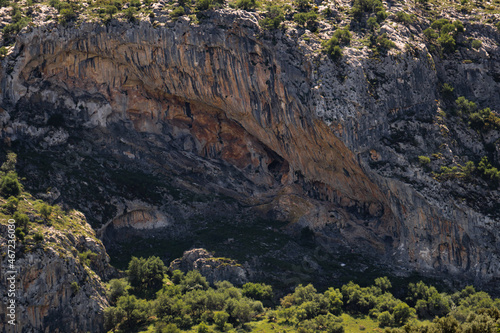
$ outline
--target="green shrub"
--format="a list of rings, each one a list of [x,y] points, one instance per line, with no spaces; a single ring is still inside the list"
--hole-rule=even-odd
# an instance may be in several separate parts
[[[7,55],[8,51],[8,50],[5,46],[1,46],[3,47],[0,47],[0,59],[2,59]]]
[[[500,21],[496,23],[495,26],[497,29],[498,30],[500,31]]]
[[[437,41],[444,50],[446,52],[450,53],[454,51],[455,49],[456,44],[455,40],[452,35],[446,34],[441,34]]]
[[[77,294],[80,289],[80,287],[76,281],[74,281],[71,283],[71,287],[73,294]]]
[[[15,230],[15,236],[17,241],[22,242],[24,241],[25,237],[25,233],[23,229],[19,227],[18,226]]]
[[[386,33],[383,34],[377,37],[376,41],[378,48],[382,50],[382,51],[386,51],[391,49],[395,47],[396,46],[395,43],[388,39]]]
[[[13,218],[16,222],[18,226],[23,228],[26,232],[28,226],[29,220],[28,216],[26,214],[18,212],[15,212],[13,216]]]
[[[473,113],[477,110],[477,105],[473,102],[468,100],[463,96],[461,96],[457,98],[455,102],[456,106],[456,114],[460,116],[463,115],[469,115]]]
[[[441,30],[441,29],[444,25],[452,23],[447,19],[442,18],[444,19],[439,19],[434,21],[431,25],[431,28],[437,30]]]
[[[445,99],[450,99],[453,97],[454,93],[454,89],[450,84],[446,83],[444,83],[442,87],[441,91]]]
[[[483,178],[493,181],[497,184],[500,180],[500,172],[497,168],[493,167],[486,156],[484,156],[479,163],[477,167],[477,169]]]
[[[14,214],[14,213],[17,209],[19,201],[16,197],[11,196],[11,197],[8,198],[6,203],[3,206],[7,214]]]
[[[309,1],[310,0],[297,0],[293,2],[299,12],[307,12],[311,9],[311,5]]]
[[[200,11],[202,11],[210,9],[212,6],[212,0],[196,0],[196,9]]]
[[[10,3],[9,0],[0,0],[0,8],[9,6]]]
[[[423,31],[425,37],[429,40],[433,40],[438,38],[439,36],[439,34],[432,28],[428,28]]]
[[[384,311],[378,315],[379,326],[381,327],[392,326],[394,323],[394,319],[392,315],[387,311]]]
[[[242,290],[243,296],[244,296],[258,300],[263,301],[268,300],[268,301],[272,300],[273,296],[273,294],[272,287],[268,285],[261,283],[252,283],[250,282],[243,285],[243,292]]]
[[[73,9],[71,8],[63,8],[65,9],[61,9],[60,13],[59,22],[60,23],[64,25],[73,20],[77,17],[77,16]]]
[[[306,27],[308,29],[312,32],[316,31],[317,27],[317,22],[318,16],[316,12],[312,11],[305,13],[297,13],[293,16],[293,20],[300,26],[302,27]]]
[[[21,192],[21,185],[18,180],[17,175],[17,174],[13,172],[9,172],[5,176],[4,175],[0,181],[0,194],[5,198],[14,197],[18,197]]]
[[[40,232],[36,232],[33,237],[34,241],[37,243],[39,243],[43,241],[44,239],[44,237],[42,233]]]
[[[477,112],[471,113],[469,117],[469,123],[471,127],[477,130],[500,130],[500,117],[495,114],[490,108],[486,108]]]
[[[257,7],[257,3],[256,0],[237,0],[235,5],[237,6],[235,7],[241,9],[246,10],[251,10],[256,8]]]
[[[377,18],[379,15],[379,13],[383,12],[385,13],[384,7],[381,1],[379,0],[355,0],[352,7],[351,12],[355,17],[359,19],[362,15],[364,13],[377,13]]]
[[[109,281],[109,289],[108,296],[111,303],[112,304],[116,304],[117,300],[122,296],[126,295],[128,292],[127,293],[128,284],[124,281],[120,279],[113,279]]]
[[[104,11],[108,16],[109,14],[109,19],[112,19],[113,15],[118,12],[118,8],[114,5],[107,5],[105,6],[104,7]]]
[[[176,8],[171,12],[171,17],[176,18],[185,15],[185,12],[184,7],[180,6]]]
[[[473,40],[471,44],[471,46],[473,49],[477,49],[481,48],[482,44],[483,43],[479,40]]]
[[[418,156],[419,163],[424,166],[428,165],[431,161],[432,160],[428,157],[426,156]]]
[[[139,0],[131,0],[130,2],[130,6],[138,8],[141,7],[141,1]]]
[[[137,10],[135,7],[131,6],[124,11],[125,18],[130,22],[135,22],[136,20],[136,16]]]
[[[266,9],[265,17],[266,15],[266,17],[259,22],[261,26],[265,29],[277,29],[284,20],[284,14],[282,9],[276,5],[268,5]]]
[[[396,13],[396,20],[406,25],[412,24],[414,22],[415,18],[415,17],[413,14],[411,15],[403,11],[400,11]]]

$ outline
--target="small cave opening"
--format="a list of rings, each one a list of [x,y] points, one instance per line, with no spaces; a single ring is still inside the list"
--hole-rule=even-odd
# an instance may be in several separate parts
[[[268,152],[270,159],[271,157],[271,161],[268,165],[268,170],[273,176],[277,181],[281,181],[281,179],[283,175],[288,173],[289,171],[289,165],[288,161],[287,161],[280,156],[273,152]]]

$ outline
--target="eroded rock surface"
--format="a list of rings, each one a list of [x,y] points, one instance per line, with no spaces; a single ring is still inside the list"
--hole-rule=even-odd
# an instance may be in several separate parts
[[[110,224],[117,236],[127,228],[147,230],[161,219],[161,229],[153,234],[189,234],[191,224],[206,223],[245,212],[288,223],[292,232],[308,227],[326,249],[345,245],[376,254],[382,262],[391,263],[397,270],[416,269],[430,275],[460,276],[478,283],[492,283],[500,277],[498,213],[487,213],[487,208],[498,207],[498,191],[480,183],[467,189],[467,193],[484,194],[487,206],[475,206],[457,198],[451,185],[436,181],[415,162],[419,155],[432,152],[453,155],[475,149],[481,154],[482,145],[461,143],[441,134],[447,122],[435,119],[441,109],[438,96],[442,82],[452,82],[459,93],[473,95],[498,110],[498,47],[493,43],[484,46],[490,56],[478,58],[472,66],[459,60],[468,55],[457,54],[450,60],[435,58],[418,39],[409,52],[399,40],[409,40],[407,35],[386,26],[381,27],[398,39],[399,51],[371,60],[366,50],[348,49],[341,63],[334,63],[312,49],[283,34],[261,33],[255,14],[222,10],[211,12],[200,25],[189,24],[185,18],[156,28],[144,21],[137,25],[116,22],[105,27],[95,24],[83,24],[77,29],[47,24],[20,35],[13,54],[3,62],[2,82],[3,134],[18,149],[23,172],[49,176],[36,179],[31,186],[42,192],[49,186],[56,187],[63,202],[80,208],[96,227]],[[463,141],[482,141],[475,133],[456,127]],[[497,132],[486,135],[495,154],[499,155]],[[126,204],[138,199],[148,207],[129,211]]]

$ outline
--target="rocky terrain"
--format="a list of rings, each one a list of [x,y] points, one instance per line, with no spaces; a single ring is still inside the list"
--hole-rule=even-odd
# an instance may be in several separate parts
[[[336,277],[347,257],[355,267],[363,257],[391,269],[394,275],[408,276],[412,271],[458,283],[471,282],[494,291],[500,277],[499,204],[498,180],[484,171],[499,167],[500,125],[495,125],[500,107],[500,34],[494,24],[500,20],[495,10],[439,7],[435,2],[408,8],[406,4],[384,3],[385,19],[368,25],[369,12],[357,20],[351,13],[352,2],[321,3],[316,11],[330,10],[312,27],[293,22],[293,15],[287,12],[279,29],[263,30],[261,19],[271,15],[263,10],[210,9],[195,15],[173,17],[171,4],[153,3],[131,23],[118,14],[104,24],[83,13],[73,23],[56,23],[47,6],[38,5],[39,22],[22,29],[0,64],[0,104],[1,134],[5,144],[19,155],[19,173],[27,179],[27,186],[41,198],[83,211],[116,259],[129,249],[149,251],[173,259],[194,245],[217,251],[216,256],[233,257],[277,280],[318,275],[328,281]],[[327,54],[325,44],[339,28],[352,29],[350,42],[342,45],[341,57]],[[462,23],[448,26],[454,45],[430,36],[428,28],[441,18]],[[397,15],[401,10],[413,14],[411,21]],[[479,168],[484,155],[492,165]],[[488,107],[490,111],[476,117],[472,114]],[[299,267],[287,267],[284,262],[295,262]],[[474,162],[474,168],[465,169],[466,162]],[[455,102],[463,95],[468,103]]]
[[[112,276],[114,270],[109,265],[109,258],[103,245],[95,236],[94,232],[81,213],[75,211],[63,216],[57,216],[53,225],[38,224],[31,236],[38,234],[43,235],[41,240],[34,237],[28,237],[24,240],[16,242],[15,261],[16,280],[15,285],[16,298],[15,326],[11,326],[6,323],[12,319],[6,315],[10,312],[3,305],[0,309],[0,317],[3,323],[1,332],[101,332],[103,325],[103,309],[108,306],[103,280]],[[7,252],[7,222],[2,218],[0,243],[2,248],[2,267],[9,267]],[[4,301],[13,297],[7,298],[7,285],[2,283],[0,288]],[[6,269],[1,269],[0,278],[4,281],[11,276]],[[31,218],[37,213],[31,208]],[[28,197],[27,202],[31,202]]]

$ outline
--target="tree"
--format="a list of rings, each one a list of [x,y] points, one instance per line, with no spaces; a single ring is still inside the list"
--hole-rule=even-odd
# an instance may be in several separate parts
[[[392,315],[387,311],[383,311],[385,312],[380,313],[378,317],[378,319],[380,327],[392,326],[394,321],[394,319]]]
[[[128,286],[126,282],[120,279],[113,279],[109,282],[110,286],[110,289],[108,293],[109,298],[111,303],[114,304],[117,302],[118,298],[127,294],[127,288]]]
[[[327,301],[328,307],[328,311],[335,315],[337,315],[341,314],[342,310],[343,303],[342,298],[342,294],[339,289],[335,289],[331,287],[326,291],[325,291],[324,295]]]
[[[392,289],[392,285],[388,277],[384,276],[385,277],[380,277],[375,279],[375,285],[380,288],[383,293],[388,291],[391,287]],[[419,158],[420,160],[420,157]]]
[[[218,329],[223,330],[224,326],[227,322],[229,318],[229,314],[227,312],[223,311],[218,311],[214,313],[214,322]]]
[[[393,313],[394,323],[397,326],[403,326],[408,320],[414,316],[415,316],[415,309],[410,308],[406,303],[402,302],[395,306]]]
[[[104,12],[109,15],[109,19],[112,19],[113,14],[117,13],[118,10],[116,6],[114,5],[106,5],[104,8]]]

